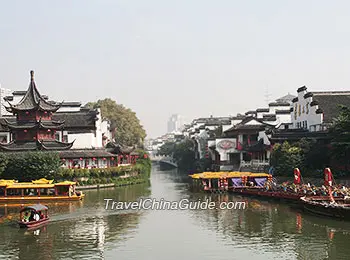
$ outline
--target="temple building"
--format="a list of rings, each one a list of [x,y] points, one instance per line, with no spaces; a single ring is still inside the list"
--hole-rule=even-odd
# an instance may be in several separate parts
[[[14,105],[10,103],[6,110],[14,115],[16,118],[5,118],[2,124],[10,130],[10,143],[0,143],[0,149],[6,151],[39,150],[66,150],[71,148],[74,142],[61,142],[55,139],[56,132],[62,130],[64,127],[64,122],[52,120],[52,114],[58,110],[61,104],[53,104],[48,102],[39,94],[34,81],[34,72],[31,70],[31,79],[29,87],[25,95],[18,104]]]
[[[86,107],[82,107],[80,102],[64,102],[58,103],[53,101],[49,101],[47,96],[40,94],[36,86],[34,79],[34,71],[30,72],[31,77],[29,87],[26,91],[15,91],[10,95],[4,98],[7,114],[0,117],[0,151],[5,152],[38,151],[58,151],[63,163],[63,167],[72,168],[104,168],[121,164],[127,164],[134,163],[137,155],[131,153],[133,149],[123,149],[108,151],[106,149],[106,144],[113,141],[109,121],[102,119],[100,109],[91,109]]]

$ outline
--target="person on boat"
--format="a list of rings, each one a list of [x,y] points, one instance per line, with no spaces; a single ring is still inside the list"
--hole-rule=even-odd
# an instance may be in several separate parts
[[[29,212],[25,212],[23,218],[23,220],[21,221],[25,222],[29,222],[30,218],[30,213]]]
[[[40,217],[38,213],[35,213],[34,215],[34,219],[35,221],[39,221],[40,219]]]

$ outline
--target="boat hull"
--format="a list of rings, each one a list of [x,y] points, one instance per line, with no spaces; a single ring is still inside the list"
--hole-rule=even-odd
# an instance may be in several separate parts
[[[46,219],[42,219],[38,221],[25,222],[19,221],[18,223],[20,227],[20,228],[24,228],[31,229],[40,227],[48,223],[49,222],[49,218],[44,218]]]
[[[56,196],[46,197],[40,196],[42,197],[36,197],[32,196],[30,197],[12,196],[4,197],[0,197],[0,203],[6,204],[11,203],[25,203],[40,202],[44,202],[73,201],[78,201],[83,199],[85,195],[84,194],[80,196],[70,196],[72,197],[66,196]]]
[[[235,189],[231,192],[247,196],[255,196],[267,198],[276,199],[280,199],[296,201],[300,201],[300,198],[305,195],[285,192],[270,191],[255,189]]]
[[[317,200],[312,200],[312,198],[301,198],[302,203],[303,201],[304,209],[305,211],[310,213],[327,217],[337,218],[346,220],[350,220],[350,205],[344,206],[338,204],[332,205],[329,203],[324,203],[320,202]]]

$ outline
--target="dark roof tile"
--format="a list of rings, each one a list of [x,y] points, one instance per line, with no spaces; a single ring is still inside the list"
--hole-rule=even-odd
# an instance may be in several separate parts
[[[318,102],[319,107],[322,111],[324,116],[323,122],[326,123],[331,123],[335,117],[337,117],[340,111],[340,107],[338,106],[342,105],[350,107],[350,92],[347,92],[343,91],[341,92],[313,92],[314,96],[313,95],[313,100]]]

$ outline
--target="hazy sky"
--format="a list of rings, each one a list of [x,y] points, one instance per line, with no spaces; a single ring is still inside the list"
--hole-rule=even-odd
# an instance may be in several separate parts
[[[106,97],[112,98],[136,111],[150,138],[165,133],[168,119],[172,113],[182,114],[190,120],[202,116],[226,116],[265,106],[265,96],[267,86],[272,100],[289,93],[295,94],[298,87],[305,85],[311,90],[350,90],[350,1],[295,0],[255,1],[213,0],[209,1],[199,0],[126,0],[34,1],[0,0],[0,82],[2,87],[14,90],[26,90],[29,83],[29,70],[34,69],[37,84],[40,91],[56,101],[92,101]]]

